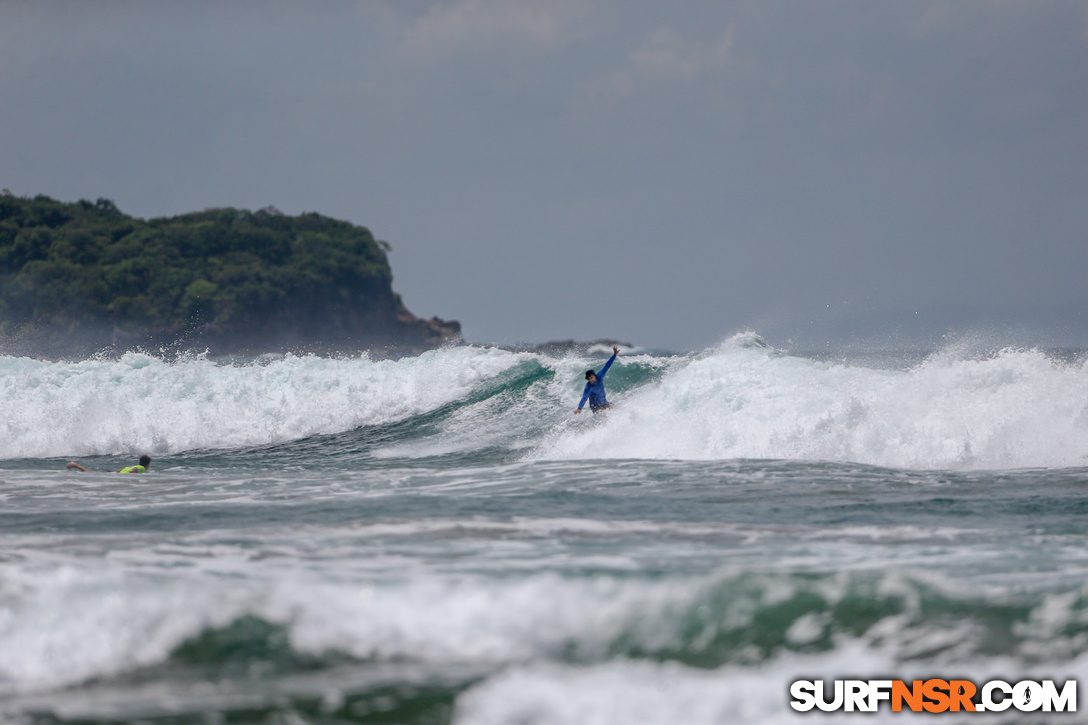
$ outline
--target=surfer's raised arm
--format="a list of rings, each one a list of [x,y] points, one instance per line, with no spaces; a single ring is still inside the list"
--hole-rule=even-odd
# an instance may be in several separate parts
[[[601,369],[599,374],[593,370],[586,371],[585,376],[587,381],[580,401],[575,413],[579,415],[588,399],[591,411],[595,413],[605,410],[612,405],[607,401],[603,382],[606,374],[619,353],[619,348],[613,344],[613,354]]]

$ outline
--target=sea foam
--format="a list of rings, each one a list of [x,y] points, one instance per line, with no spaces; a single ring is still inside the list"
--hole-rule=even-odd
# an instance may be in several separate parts
[[[607,377],[608,395],[616,407],[605,416],[573,415],[588,366],[600,366],[601,358],[559,358],[468,346],[434,351],[392,362],[355,358],[286,357],[242,365],[223,364],[199,357],[170,362],[134,352],[119,359],[58,363],[0,356],[0,459],[149,454],[160,456],[196,450],[225,450],[281,444],[313,436],[406,422],[408,427],[383,433],[381,443],[367,449],[374,457],[419,458],[497,450],[533,460],[620,459],[693,460],[764,459],[849,462],[910,469],[995,469],[1088,466],[1088,363],[1063,361],[1036,350],[1008,349],[980,355],[947,350],[905,367],[873,367],[855,363],[822,361],[774,350],[749,333],[709,350],[685,356],[622,355]]]
[[[466,347],[435,351],[397,361],[373,361],[365,356],[351,358],[287,357],[241,365],[221,364],[199,356],[170,363],[145,354],[129,353],[119,359],[58,362],[0,356],[0,459],[147,453],[160,455],[200,449],[226,449],[273,444],[405,419],[466,396],[474,388],[516,363],[519,356],[501,351]]]
[[[939,353],[907,369],[879,369],[786,355],[740,337],[698,356],[676,363],[658,383],[609,398],[618,403],[601,425],[560,432],[541,447],[541,458],[770,459],[847,461],[891,467],[981,469],[1084,466],[1088,460],[1088,364],[1060,362],[1036,350],[1003,350],[980,358]]]

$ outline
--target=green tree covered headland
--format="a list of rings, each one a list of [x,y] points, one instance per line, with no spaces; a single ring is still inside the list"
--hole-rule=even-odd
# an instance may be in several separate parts
[[[107,199],[66,203],[43,196],[22,199],[7,192],[0,196],[0,344],[9,351],[48,354],[82,353],[105,347],[158,346],[209,349],[217,353],[256,353],[288,349],[337,350],[382,349],[400,353],[428,349],[460,335],[459,323],[413,317],[393,290],[386,243],[375,240],[368,229],[311,212],[291,217],[270,208],[255,212],[226,208],[147,220],[127,216]]]

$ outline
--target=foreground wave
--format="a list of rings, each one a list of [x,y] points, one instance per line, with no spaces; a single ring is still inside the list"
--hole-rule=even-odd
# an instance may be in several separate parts
[[[910,679],[951,673],[974,680],[1088,676],[1088,563],[1078,502],[1088,477],[1085,469],[993,475],[896,472],[872,467],[784,463],[628,463],[534,462],[484,467],[381,467],[349,475],[307,470],[275,477],[270,469],[177,469],[142,479],[5,471],[0,519],[0,713],[6,721],[31,723],[374,722],[436,723],[595,722],[667,723],[800,722],[784,697],[794,679],[889,675]],[[903,714],[884,712],[875,721],[900,722]]]

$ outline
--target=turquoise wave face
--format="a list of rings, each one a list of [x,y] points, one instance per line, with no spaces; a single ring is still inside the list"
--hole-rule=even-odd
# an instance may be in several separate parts
[[[538,638],[536,655],[576,666],[598,665],[618,658],[680,663],[694,668],[717,669],[727,665],[762,666],[792,655],[827,655],[847,643],[893,656],[896,661],[927,663],[948,654],[964,660],[1011,656],[1036,665],[1056,657],[1072,661],[1088,652],[1087,597],[1080,591],[1068,597],[1053,592],[1044,597],[1021,594],[996,599],[904,576],[865,572],[849,574],[743,574],[732,576],[660,578],[655,584],[614,576],[597,577],[592,592],[574,578],[553,581],[552,586],[580,598],[585,606],[600,608],[610,606],[598,593],[609,592],[624,602],[616,618],[599,637],[586,637],[585,632],[566,628],[537,610],[526,612],[538,626],[549,626],[552,635]],[[319,652],[299,651],[291,646],[291,624],[270,622],[248,613],[221,627],[207,629],[179,644],[156,669],[173,669],[171,677],[192,676],[197,669],[203,678],[245,679],[255,667],[264,675],[288,676],[342,667],[413,663],[422,670],[438,665],[424,648],[369,652],[350,647]],[[1035,620],[1043,607],[1052,607],[1062,598],[1061,618],[1042,631]],[[518,648],[510,641],[509,652],[498,651],[476,666],[505,666]],[[462,679],[462,685],[475,680],[479,667],[467,667],[473,674]],[[644,597],[643,607],[635,607],[633,592]]]
[[[1086,646],[1084,614],[1088,602],[1071,587],[1041,593],[1010,592],[997,596],[891,572],[723,573],[695,575],[594,573],[517,577],[506,575],[470,584],[454,576],[423,583],[404,578],[369,583],[362,589],[320,583],[310,597],[303,589],[290,594],[290,611],[277,601],[251,605],[232,618],[209,612],[224,624],[196,628],[148,664],[129,662],[51,696],[80,714],[79,722],[202,722],[215,712],[236,722],[297,716],[304,722],[462,722],[455,715],[484,690],[496,687],[513,671],[524,677],[560,677],[566,697],[627,693],[621,682],[592,682],[603,673],[617,672],[672,688],[672,713],[685,710],[685,691],[714,686],[716,702],[740,695],[739,678],[759,699],[799,675],[837,677],[893,672],[904,676],[947,671],[980,680],[999,667],[1008,678],[1041,669],[1079,675]],[[29,722],[66,722],[68,718],[33,714],[35,704],[50,711],[32,694],[0,695],[0,708],[26,714]],[[768,717],[781,710],[781,702],[754,711]],[[101,600],[83,599],[95,614]],[[499,700],[524,698],[506,691]],[[21,652],[18,658],[25,663],[34,652]]]

